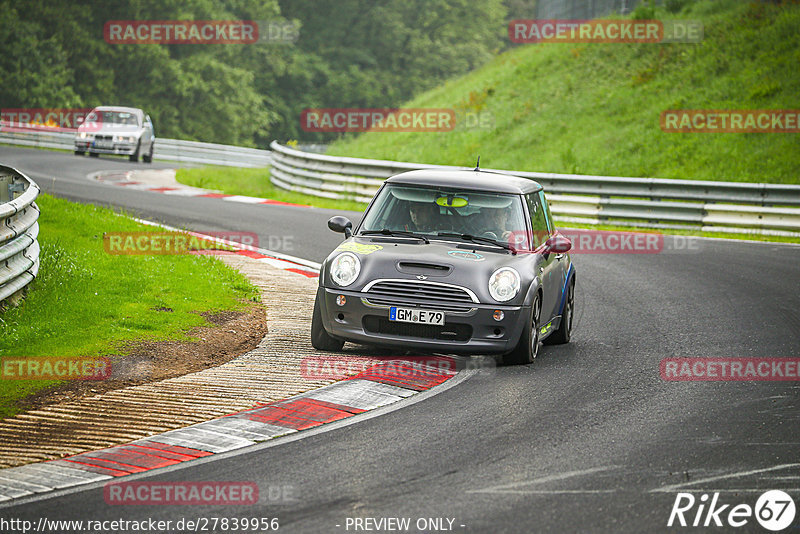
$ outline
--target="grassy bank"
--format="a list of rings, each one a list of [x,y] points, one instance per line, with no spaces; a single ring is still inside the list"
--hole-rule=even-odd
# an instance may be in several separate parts
[[[682,12],[672,14],[659,9],[652,13],[640,13],[646,18],[701,20],[704,24],[704,41],[694,44],[532,44],[518,46],[482,68],[421,95],[403,107],[451,108],[460,113],[483,114],[491,119],[489,127],[433,133],[369,133],[344,139],[330,146],[328,154],[442,164],[472,166],[480,153],[483,167],[533,171],[621,176],[787,183],[800,183],[800,133],[664,133],[658,124],[661,111],[675,109],[797,109],[797,96],[800,92],[800,32],[800,4],[789,2],[781,4],[735,0],[687,0]]]
[[[0,357],[100,355],[119,355],[127,342],[145,340],[185,339],[183,332],[207,322],[198,312],[244,309],[247,300],[257,300],[258,291],[243,275],[208,256],[184,255],[132,256],[108,255],[103,248],[103,232],[159,231],[105,209],[43,195],[36,201],[41,209],[39,241],[42,247],[39,275],[21,306],[0,313]],[[15,413],[15,400],[40,389],[51,386],[53,382],[36,380],[0,380],[0,418]]]

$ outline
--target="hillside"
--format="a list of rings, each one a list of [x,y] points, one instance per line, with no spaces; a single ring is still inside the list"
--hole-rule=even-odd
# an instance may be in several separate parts
[[[488,113],[494,120],[494,127],[435,133],[370,133],[344,138],[330,147],[329,154],[442,164],[473,165],[479,153],[482,167],[551,172],[627,176],[788,183],[800,183],[800,133],[665,133],[658,122],[662,111],[677,109],[799,109],[800,88],[800,3],[773,4],[727,0],[691,0],[666,4],[684,6],[674,14],[659,8],[649,13],[639,8],[633,17],[668,19],[698,19],[704,21],[704,40],[696,44],[569,44],[561,43],[520,45],[498,57],[484,67],[423,94],[403,107],[453,108],[458,113],[466,111]]]

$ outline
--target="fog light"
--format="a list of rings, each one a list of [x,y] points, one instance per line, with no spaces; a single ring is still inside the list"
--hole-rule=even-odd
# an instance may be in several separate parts
[[[504,312],[500,310],[495,310],[493,314],[493,316],[494,320],[499,321],[501,321],[504,317]]]
[[[338,295],[336,299],[336,304],[339,306],[344,306],[346,303],[346,297],[343,295]]]

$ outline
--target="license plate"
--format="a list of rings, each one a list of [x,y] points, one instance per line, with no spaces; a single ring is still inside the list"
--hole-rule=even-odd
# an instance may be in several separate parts
[[[109,149],[113,148],[113,142],[111,141],[95,141],[94,147],[99,148]]]
[[[437,325],[444,325],[445,313],[440,311],[401,308],[397,307],[390,307],[389,314],[389,320],[392,321],[424,324]]]

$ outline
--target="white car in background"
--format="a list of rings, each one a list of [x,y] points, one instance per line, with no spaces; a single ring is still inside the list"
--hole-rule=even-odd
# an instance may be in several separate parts
[[[87,152],[91,156],[96,157],[100,154],[128,155],[131,162],[137,162],[140,156],[144,162],[148,163],[152,162],[155,138],[151,118],[140,109],[136,108],[109,106],[101,106],[93,109],[79,127],[75,139],[75,155],[82,155]]]

